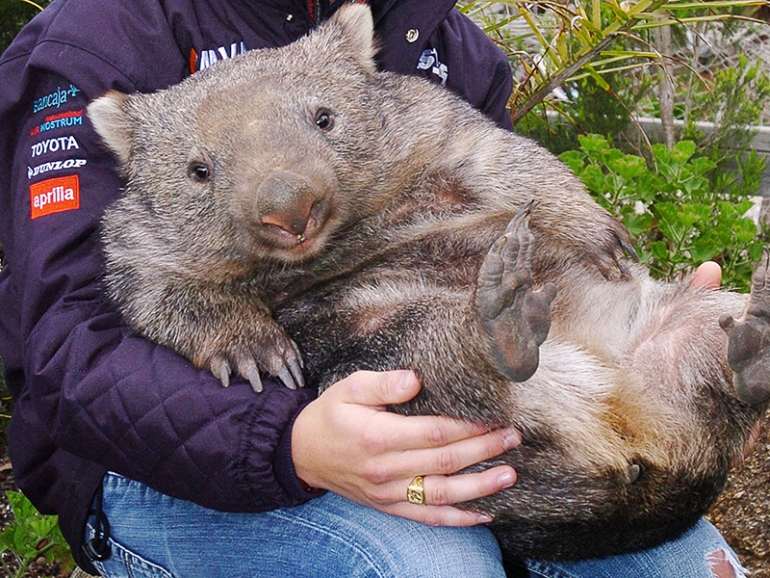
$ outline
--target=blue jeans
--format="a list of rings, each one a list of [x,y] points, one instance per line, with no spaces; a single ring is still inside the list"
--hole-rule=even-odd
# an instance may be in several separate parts
[[[499,548],[491,532],[484,527],[462,528],[432,527],[363,507],[330,492],[304,505],[257,514],[240,514],[212,511],[159,493],[138,482],[110,473],[104,478],[103,508],[111,527],[111,558],[94,564],[103,576],[140,578],[295,577],[405,577],[466,578],[505,577]],[[609,577],[711,578],[723,575],[710,572],[709,554],[721,555],[737,577],[743,576],[734,555],[716,530],[704,520],[680,539],[644,552],[599,560],[569,563],[526,561],[531,576],[555,578]],[[86,527],[87,539],[94,536],[93,518]]]

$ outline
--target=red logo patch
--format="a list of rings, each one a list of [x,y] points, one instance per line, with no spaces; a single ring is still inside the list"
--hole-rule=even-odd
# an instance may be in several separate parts
[[[79,208],[79,175],[72,175],[46,180],[30,185],[31,219],[51,214]]]

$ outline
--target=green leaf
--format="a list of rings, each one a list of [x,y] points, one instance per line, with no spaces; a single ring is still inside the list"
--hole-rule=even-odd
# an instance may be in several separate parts
[[[637,237],[649,231],[654,217],[648,213],[643,213],[638,215],[632,214],[624,216],[623,221],[624,224],[631,234],[632,236]]]
[[[704,235],[695,240],[695,242],[690,246],[689,250],[691,258],[696,262],[701,263],[705,261],[713,259],[720,251],[720,245],[716,239],[709,235]]]
[[[567,165],[571,170],[577,174],[581,173],[585,165],[585,154],[580,151],[574,150],[569,150],[559,154],[559,159]]]
[[[37,511],[28,499],[22,493],[13,491],[7,491],[6,495],[16,520],[25,520],[32,516],[36,515]]]
[[[57,560],[66,568],[74,568],[74,562],[66,542],[58,525],[58,519],[54,516],[45,516],[39,513],[23,494],[16,492],[6,492],[7,496],[15,517],[14,521],[8,525],[0,535],[0,552],[11,551],[24,569],[34,559],[44,553],[46,560],[50,561]]]
[[[692,159],[691,164],[692,169],[694,173],[698,175],[702,175],[713,170],[717,168],[717,164],[710,159],[703,157],[700,157]]]
[[[676,143],[672,149],[671,148],[673,155],[677,162],[683,163],[690,159],[694,155],[696,148],[695,142],[688,140],[684,140]]]
[[[621,157],[609,159],[607,164],[610,169],[618,174],[626,181],[631,181],[648,171],[645,162],[642,158],[631,155],[625,155]]]
[[[663,261],[668,260],[669,252],[666,244],[660,241],[651,242],[649,246],[651,255],[656,259]]]
[[[760,242],[755,242],[748,247],[748,250],[750,258],[753,262],[758,262],[762,257],[764,246],[764,244]]]
[[[579,135],[578,139],[582,149],[590,155],[593,153],[598,153],[606,151],[610,148],[610,146],[607,140],[604,136],[596,134],[590,134],[588,135]]]
[[[681,211],[679,207],[671,203],[657,203],[654,208],[659,216],[659,228],[662,233],[676,244],[680,244],[684,239],[686,234],[690,232],[692,227],[693,219],[685,212]]]
[[[580,177],[589,189],[595,193],[604,194],[611,190],[608,180],[599,167],[594,165],[591,165],[586,167],[580,175]]]

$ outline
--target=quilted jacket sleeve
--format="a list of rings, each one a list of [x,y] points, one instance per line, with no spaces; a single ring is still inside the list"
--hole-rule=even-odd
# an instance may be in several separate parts
[[[129,91],[140,89],[101,57],[51,39],[28,49],[19,42],[0,64],[0,162],[7,168],[0,177],[0,229],[6,257],[0,277],[0,349],[15,402],[11,444],[15,470],[21,486],[45,506],[45,483],[51,483],[47,469],[51,452],[62,451],[140,481],[162,492],[216,509],[251,511],[296,504],[310,498],[294,475],[287,432],[297,412],[314,397],[310,391],[290,391],[267,380],[263,394],[255,395],[245,383],[223,389],[213,377],[192,367],[186,360],[133,334],[106,300],[99,284],[103,265],[98,232],[101,212],[119,193],[121,183],[112,158],[101,148],[84,112],[88,100],[111,88]],[[155,77],[168,84],[180,78],[185,64],[174,47],[154,44],[152,50],[177,57],[156,62]],[[159,29],[164,23],[160,14],[147,28]]]

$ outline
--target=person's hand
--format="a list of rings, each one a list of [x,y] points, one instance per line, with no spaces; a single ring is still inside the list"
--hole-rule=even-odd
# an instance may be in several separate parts
[[[450,475],[469,466],[494,457],[519,444],[522,437],[511,429],[502,429],[491,432],[481,425],[444,417],[426,416],[404,416],[388,412],[385,405],[402,403],[414,397],[420,389],[419,380],[412,371],[358,372],[333,385],[299,413],[292,431],[292,455],[298,477],[310,486],[333,491],[354,501],[388,513],[435,525],[467,526],[491,521],[489,517],[457,508],[453,504],[492,494],[514,484],[516,473],[510,466],[497,466],[480,472]],[[424,476],[425,505],[407,502],[407,487],[416,475]]]
[[[718,289],[721,284],[722,273],[721,268],[716,262],[710,261],[706,261],[699,266],[694,273],[690,281],[689,286],[694,288],[699,287],[709,289]]]

